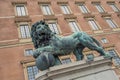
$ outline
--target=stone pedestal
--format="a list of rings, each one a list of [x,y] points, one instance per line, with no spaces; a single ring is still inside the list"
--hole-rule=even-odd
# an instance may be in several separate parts
[[[116,75],[114,71],[111,67],[111,59],[105,58],[101,56],[101,57],[94,58],[94,60],[93,61],[89,61],[85,60],[79,61],[72,63],[60,65],[52,67],[47,70],[39,72],[36,76],[36,80],[119,80],[117,75]]]

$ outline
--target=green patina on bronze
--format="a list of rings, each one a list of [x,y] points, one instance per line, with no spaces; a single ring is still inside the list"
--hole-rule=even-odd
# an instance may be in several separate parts
[[[31,33],[32,40],[34,44],[34,46],[36,49],[35,48],[33,56],[36,60],[36,63],[37,67],[41,70],[45,70],[52,66],[61,64],[58,58],[59,55],[63,55],[70,54],[72,51],[76,57],[77,60],[82,60],[83,58],[84,57],[82,52],[85,47],[90,48],[88,49],[94,50],[100,53],[101,56],[106,54],[105,53],[105,52],[99,42],[95,39],[84,32],[81,31],[73,33],[72,35],[62,37],[52,32],[48,26],[44,21],[38,21],[40,22],[36,22],[33,26],[32,24]]]

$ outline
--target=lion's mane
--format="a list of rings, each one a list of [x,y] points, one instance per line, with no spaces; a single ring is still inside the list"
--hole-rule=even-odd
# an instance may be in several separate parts
[[[38,46],[43,46],[41,45],[45,43],[46,45],[47,43],[48,42],[43,42],[43,40],[38,37],[41,36],[45,36],[43,35],[38,35],[38,33],[36,31],[37,26],[39,25],[43,25],[47,27],[47,31],[48,35],[46,36],[50,37],[52,33],[52,32],[48,26],[45,22],[41,20],[42,21],[39,21],[32,25],[31,31],[31,35],[32,41],[34,44],[34,46],[36,49],[40,47]],[[45,41],[45,40],[44,39],[44,41]]]

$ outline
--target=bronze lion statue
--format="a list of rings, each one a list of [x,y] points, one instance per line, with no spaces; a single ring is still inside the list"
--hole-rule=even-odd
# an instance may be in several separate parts
[[[59,55],[63,55],[70,54],[72,51],[76,57],[77,60],[82,60],[83,58],[84,57],[82,52],[85,47],[90,48],[88,49],[94,50],[100,53],[101,56],[106,54],[105,53],[105,52],[99,42],[95,39],[84,32],[81,31],[73,33],[72,35],[62,37],[58,35],[51,31],[48,25],[43,21],[40,21],[36,22],[36,23],[32,25],[31,31],[31,35],[34,46],[36,49],[35,48],[33,56],[36,60],[36,66],[41,70],[45,70],[52,66],[59,64],[60,64],[60,62],[58,58]]]

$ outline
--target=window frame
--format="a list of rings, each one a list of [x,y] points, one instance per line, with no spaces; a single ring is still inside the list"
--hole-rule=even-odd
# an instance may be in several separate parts
[[[71,32],[82,31],[81,27],[80,26],[76,20],[74,19],[67,19],[68,24],[71,30]],[[78,26],[77,27],[76,31],[73,31],[76,29],[72,30],[74,29],[71,27],[74,27],[70,25],[70,22],[76,22],[74,23]]]
[[[116,5],[115,3],[108,3],[110,7],[111,7],[114,12],[119,12],[120,12],[120,10]],[[113,4],[114,8],[112,6]],[[118,11],[116,11],[116,10],[117,10]]]
[[[31,29],[30,22],[20,22],[15,24],[17,24],[18,35],[20,42],[29,42],[30,41],[31,42],[32,41],[31,36],[27,38],[21,38],[21,37],[20,25],[22,25],[27,24],[29,29],[30,30]],[[32,31],[30,31],[30,32],[31,32]],[[29,34],[30,34],[30,33],[29,32]]]
[[[43,15],[54,15],[54,13],[51,7],[51,4],[46,4],[48,3],[44,4],[40,4],[40,7],[43,13]],[[43,6],[48,6],[49,8],[50,14],[46,13],[46,11],[44,11]]]
[[[15,4],[15,9],[14,7],[15,15],[15,16],[20,17],[28,16],[28,11],[26,5],[27,4]],[[24,6],[25,14],[26,15],[23,15],[19,16],[17,10],[17,6]]]
[[[49,24],[54,23],[56,23],[59,34],[58,35],[62,34],[62,32],[58,23],[57,20],[50,20],[46,21],[48,24],[48,26],[50,29]],[[51,31],[52,31],[52,30],[51,29]]]
[[[86,5],[84,4],[86,3],[78,3],[78,6],[81,12],[84,14],[90,13],[90,12]],[[82,6],[84,6],[85,12],[84,11],[81,7]]]
[[[119,28],[115,21],[110,17],[104,17],[104,18],[106,22],[109,26],[111,29],[115,29]],[[111,21],[113,25],[114,23],[115,27],[113,27],[106,21],[107,19]]]
[[[65,14],[67,15],[68,14],[72,14],[72,12],[69,5],[67,4],[60,4],[61,11]],[[65,11],[64,13],[64,10],[62,8],[62,6],[66,6],[68,12]]]
[[[95,5],[96,8],[100,13],[105,13],[105,10],[100,3],[95,3],[94,5]],[[97,6],[99,6],[97,7]],[[101,10],[103,10],[101,11]],[[99,8],[98,8],[99,7]]]
[[[113,56],[112,61],[113,61],[113,64],[114,66],[120,66],[120,62],[116,64],[116,62],[115,62],[116,61],[115,59],[119,58],[120,61],[120,54],[117,52],[117,50],[113,48],[109,48],[109,49],[107,49],[108,52],[109,50],[113,50],[115,54],[115,56]],[[116,65],[119,64],[119,65]],[[110,54],[108,53],[108,54]],[[114,60],[115,60],[115,61]],[[117,61],[118,61],[118,60]]]
[[[109,43],[108,39],[104,38],[101,38],[101,42],[104,44]]]
[[[35,61],[31,61],[29,62],[23,62],[23,66],[24,76],[25,80],[29,80],[28,76],[27,67],[31,66],[35,66]],[[39,70],[38,70],[39,72],[41,71]]]
[[[102,30],[102,29],[98,23],[94,18],[89,18],[87,19],[88,21],[88,23],[93,31],[98,31]],[[93,25],[89,23],[89,21],[91,21],[92,20],[95,24],[96,26],[97,24],[97,29],[93,29],[96,27],[93,26],[91,26]]]
[[[29,56],[33,56],[33,53],[28,55],[27,53],[26,55],[26,50],[32,50],[32,53],[34,49],[32,48],[27,48],[25,49],[24,50],[24,56],[28,57]]]

